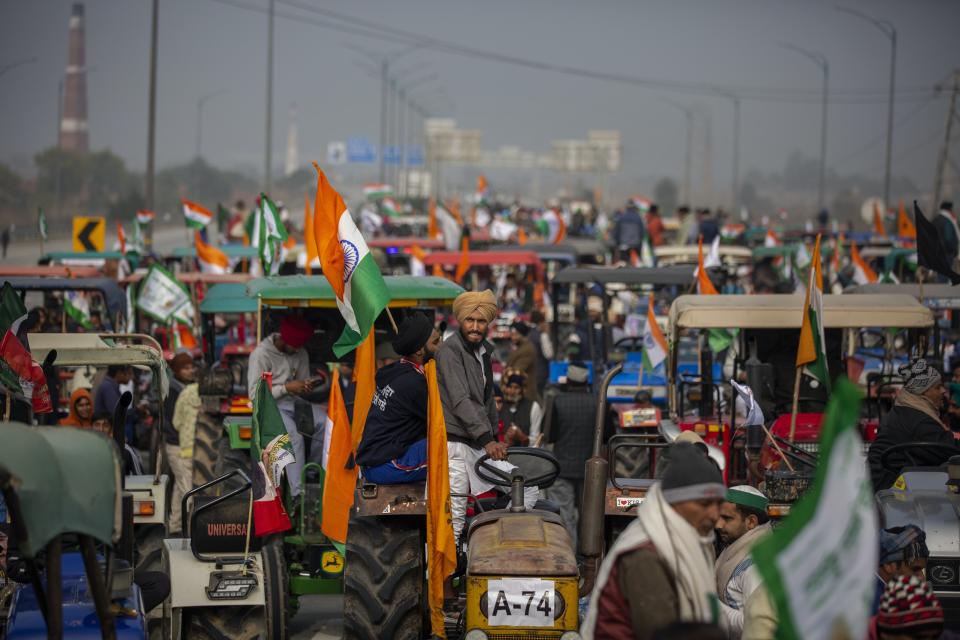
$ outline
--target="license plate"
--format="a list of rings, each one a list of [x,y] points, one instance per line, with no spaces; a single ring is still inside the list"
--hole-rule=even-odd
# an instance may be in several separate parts
[[[534,579],[501,579],[499,580],[489,580],[487,584],[488,622],[490,626],[554,627],[555,594],[553,581]]]

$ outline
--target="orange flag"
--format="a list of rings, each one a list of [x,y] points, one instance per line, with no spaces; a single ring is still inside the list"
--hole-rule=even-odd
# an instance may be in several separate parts
[[[311,264],[315,259],[319,260],[319,253],[317,249],[313,223],[313,217],[308,194],[305,194],[304,225],[304,237],[306,252],[306,273],[309,275],[313,274]]]
[[[634,249],[630,249],[629,256],[629,262],[630,266],[636,267],[640,266],[640,260],[636,250]]]
[[[523,227],[519,227],[517,235],[518,244],[522,245],[526,244],[528,240],[526,232]]]
[[[197,340],[191,331],[189,326],[180,323],[176,323],[176,328],[178,335],[181,348],[192,349],[197,348]]]
[[[565,222],[562,215],[560,211],[556,211],[555,213],[558,224],[557,233],[556,237],[554,239],[554,244],[558,244],[562,243],[565,239],[567,231]]]
[[[339,371],[335,368],[332,381],[327,413],[327,421],[331,426],[331,438],[323,490],[321,531],[332,541],[338,545],[341,552],[346,541],[350,511],[353,505],[359,466],[352,464],[353,452],[349,419],[339,382]]]
[[[873,210],[873,216],[874,232],[885,237],[886,233],[882,216],[879,205],[875,200]]]
[[[446,277],[442,267],[439,263],[435,263],[432,267],[432,275],[436,277]]]
[[[470,266],[469,247],[469,234],[465,233],[461,240],[461,252],[459,261],[457,265],[454,277],[454,282],[461,283]]]
[[[708,276],[704,266],[703,245],[703,239],[701,234],[698,240],[698,258],[697,283],[698,293],[702,295],[717,295],[718,293]]]
[[[352,425],[352,451],[356,452],[362,437],[367,416],[375,391],[376,358],[375,353],[375,331],[371,330],[365,340],[356,348],[353,375],[353,380],[355,384],[355,398]]]
[[[436,198],[431,197],[429,201],[428,212],[428,230],[427,234],[429,239],[435,239],[439,237],[440,233],[438,226],[436,212]]]
[[[454,572],[457,563],[455,541],[452,526],[446,428],[437,379],[435,360],[424,366],[428,392],[427,415],[428,448],[427,455],[427,554],[428,576],[428,601],[430,608],[432,634],[441,638],[446,638],[443,620],[443,584],[446,578]]]
[[[126,254],[126,242],[125,233],[123,227],[119,221],[116,223],[117,231],[117,236],[121,254]]]
[[[916,239],[917,233],[914,224],[907,215],[904,202],[900,200],[898,212],[898,236]]]

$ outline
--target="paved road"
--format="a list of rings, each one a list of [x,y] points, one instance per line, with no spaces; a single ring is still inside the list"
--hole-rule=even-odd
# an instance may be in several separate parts
[[[8,248],[8,252],[3,264],[30,266],[36,265],[37,261],[41,254],[41,246],[39,240],[31,241],[18,240],[15,234]],[[155,229],[154,237],[154,250],[161,254],[166,254],[176,247],[192,244],[192,235],[188,235],[185,227],[176,225]],[[64,237],[49,240],[43,243],[43,251],[72,251],[72,238]],[[112,250],[116,239],[115,228],[108,229],[106,235],[106,250]]]
[[[305,596],[300,599],[301,605],[300,609],[290,622],[290,639],[295,640],[335,640],[341,638],[343,619],[343,597],[338,595],[320,595],[318,596]]]

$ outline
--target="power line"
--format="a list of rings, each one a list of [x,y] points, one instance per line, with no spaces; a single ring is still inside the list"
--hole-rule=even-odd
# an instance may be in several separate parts
[[[461,45],[434,37],[430,37],[322,8],[303,4],[292,0],[278,0],[278,3],[306,12],[324,16],[336,21],[322,20],[291,13],[275,12],[276,16],[302,23],[368,38],[419,46],[423,48],[478,59],[482,59],[570,76],[615,82],[643,88],[656,89],[693,95],[717,97],[721,94],[734,94],[745,100],[788,103],[816,103],[821,101],[820,92],[816,90],[730,85],[667,80],[600,71],[540,61]],[[828,101],[834,104],[865,104],[885,102],[888,98],[888,89],[872,89],[832,90]],[[897,91],[898,100],[909,102],[926,99],[933,91],[927,87],[909,87]],[[258,13],[267,13],[263,8],[232,0],[210,0],[220,4]]]
[[[881,134],[871,140],[855,151],[833,162],[837,166],[845,164],[848,161],[861,155],[874,147],[885,139],[885,134]],[[896,121],[895,128],[899,128],[909,121],[937,99],[940,96],[931,96],[921,102],[912,110]]]

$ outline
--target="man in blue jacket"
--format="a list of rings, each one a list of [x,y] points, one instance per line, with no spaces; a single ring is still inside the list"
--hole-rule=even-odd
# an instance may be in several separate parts
[[[393,350],[401,356],[400,360],[379,369],[376,375],[376,388],[358,451],[357,461],[367,481],[379,484],[399,484],[426,480],[427,471],[427,386],[423,365],[432,359],[440,343],[440,336],[427,316],[418,312],[409,316],[401,323],[397,337],[392,342]]]

